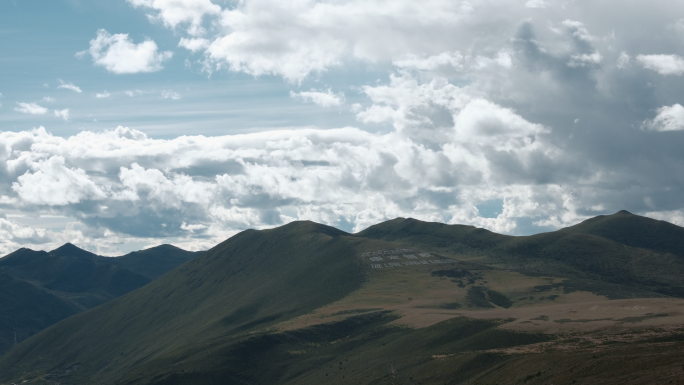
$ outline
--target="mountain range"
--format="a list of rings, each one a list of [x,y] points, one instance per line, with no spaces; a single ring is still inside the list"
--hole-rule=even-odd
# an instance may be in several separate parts
[[[134,276],[116,269],[143,276],[140,266],[121,260],[84,291],[114,298],[89,310],[71,316],[33,335],[0,357],[0,383],[121,384],[324,384],[462,384],[666,383],[682,379],[681,353],[684,349],[684,246],[684,228],[621,211],[553,232],[522,237],[505,236],[471,226],[439,224],[399,217],[354,234],[309,221],[296,221],[271,230],[245,230],[139,288],[117,297],[116,287],[135,287]],[[42,286],[63,289],[55,275],[36,273]],[[6,257],[20,258],[21,250]]]
[[[63,319],[106,302],[143,286],[170,270],[194,257],[197,253],[183,250],[170,245],[163,245],[117,257],[102,257],[68,243],[56,249],[48,252],[22,248],[0,259],[0,355],[8,350],[16,343]]]

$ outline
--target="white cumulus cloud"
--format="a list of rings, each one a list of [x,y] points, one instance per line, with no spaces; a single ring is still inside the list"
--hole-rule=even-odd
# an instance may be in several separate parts
[[[45,114],[49,111],[48,109],[39,105],[35,103],[29,103],[17,102],[17,107],[14,107],[15,111],[26,114],[39,115]]]
[[[222,12],[220,23],[229,32],[215,38],[206,50],[209,60],[220,65],[227,65],[231,70],[256,75],[272,74],[281,76],[292,82],[300,82],[312,72],[323,72],[331,67],[340,65],[345,60],[356,59],[370,62],[389,61],[422,51],[431,56],[450,50],[450,44],[447,38],[435,38],[435,36],[448,36],[454,33],[461,22],[471,14],[473,7],[468,1],[451,1],[431,0],[420,2],[397,1],[390,6],[383,0],[321,1],[291,1],[257,0],[241,2],[233,9],[227,9]],[[431,38],[430,45],[424,43]]]
[[[317,91],[313,89],[309,91],[296,92],[290,91],[290,96],[297,99],[307,102],[310,102],[323,107],[330,107],[339,106],[343,104],[345,100],[344,93],[334,94],[331,89],[324,91]]]
[[[72,203],[77,203],[85,199],[102,199],[106,196],[105,192],[92,181],[83,169],[75,169],[66,167],[64,157],[58,156],[53,156],[46,160],[38,162],[32,165],[32,172],[27,171],[24,175],[18,177],[16,182],[12,183],[12,188],[24,202],[41,205],[64,205]]]
[[[95,97],[98,98],[108,98],[112,95],[110,93],[105,90],[104,92],[100,93],[96,93]]]
[[[169,51],[159,52],[156,43],[149,39],[137,44],[134,43],[129,39],[128,34],[115,34],[113,35],[102,29],[97,32],[97,37],[90,41],[90,47],[87,52],[91,55],[95,64],[104,67],[107,71],[119,74],[128,74],[144,72],[154,72],[162,69],[162,63],[172,57],[173,53]]]
[[[640,62],[644,68],[655,71],[662,75],[681,75],[684,71],[684,59],[677,55],[637,55],[636,60]]]
[[[209,40],[201,38],[181,38],[179,42],[178,46],[189,50],[192,52],[196,52],[205,49],[209,46],[210,42]]]
[[[641,127],[647,130],[660,131],[677,131],[684,130],[684,107],[677,103],[671,106],[664,106],[658,109],[656,117],[654,119],[645,121]]]
[[[209,0],[126,0],[135,7],[143,7],[150,8],[158,12],[153,15],[147,15],[152,20],[160,20],[165,25],[171,28],[175,28],[180,24],[188,24],[187,32],[192,35],[200,35],[206,32],[202,25],[202,18],[206,15],[215,15],[220,13],[221,7],[213,3]]]

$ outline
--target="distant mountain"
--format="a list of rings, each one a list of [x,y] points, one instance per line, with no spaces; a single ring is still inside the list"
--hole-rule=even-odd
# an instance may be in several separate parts
[[[398,218],[369,227],[355,235],[365,238],[376,239],[394,242],[401,242],[414,245],[425,245],[433,249],[437,249],[452,253],[459,253],[480,252],[503,244],[515,238],[510,236],[498,234],[485,229],[464,225],[450,225],[432,222],[425,222],[411,218]]]
[[[70,243],[66,243],[58,248],[49,252],[50,256],[63,257],[91,258],[97,258],[99,256],[91,252],[82,249]]]
[[[680,372],[684,337],[677,330],[647,335],[639,327],[663,318],[676,325],[682,300],[664,295],[680,295],[683,260],[672,251],[678,241],[664,238],[664,246],[640,247],[619,242],[628,238],[620,229],[630,229],[620,221],[636,221],[629,215],[619,213],[603,222],[526,237],[511,237],[468,226],[448,225],[398,218],[354,234],[304,220],[268,230],[245,230],[144,286],[90,310],[67,318],[32,336],[0,358],[0,383],[121,384],[152,384],[156,385],[277,383],[302,384],[340,383],[406,384],[485,383],[596,383],[607,377],[624,384],[637,375],[659,384]],[[596,326],[600,332],[583,340],[582,330]],[[645,226],[661,226],[653,220],[635,218]],[[613,298],[631,298],[614,306]],[[616,339],[609,340],[611,330],[616,330]]]
[[[169,245],[164,245],[119,257],[102,257],[69,243],[49,252],[22,248],[0,259],[0,284],[3,288],[0,295],[0,355],[14,345],[15,335],[18,343],[50,325],[76,313],[91,308],[143,286],[159,276],[194,257],[196,253],[185,251]]]
[[[178,266],[186,262],[190,259],[199,254],[187,251],[171,245],[166,244],[130,253],[114,259],[109,258],[108,261],[116,265],[127,269],[133,272],[141,275],[151,280],[155,279]]]
[[[43,288],[0,271],[0,353],[6,352],[17,342],[21,341],[55,323],[80,311],[84,308],[64,296],[57,295]]]

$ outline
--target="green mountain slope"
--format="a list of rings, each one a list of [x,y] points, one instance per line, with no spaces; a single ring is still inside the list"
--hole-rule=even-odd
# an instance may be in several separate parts
[[[79,312],[94,307],[145,285],[155,278],[194,257],[196,253],[186,251],[167,245],[157,247],[117,258],[101,257],[68,243],[50,252],[36,251],[24,248],[16,251],[0,259],[0,284],[4,288],[0,297],[1,316],[0,321],[0,355],[13,346],[15,333],[19,342],[50,325]]]
[[[309,312],[323,305],[337,300],[359,288],[365,279],[354,249],[357,240],[336,229],[308,222],[296,222],[273,230],[242,232],[140,289],[58,323],[20,344],[0,361],[0,381],[19,372],[41,370],[48,374],[55,370],[54,363],[82,363],[74,383],[97,383],[119,378],[140,365],[165,365],[181,356],[188,360],[205,361],[207,352],[214,352],[212,359],[223,363],[220,352],[231,344],[236,335]]]
[[[684,301],[672,298],[650,298],[654,303],[634,302],[605,303],[616,291],[624,297],[658,297],[647,289],[676,293],[682,285],[680,257],[660,250],[630,246],[592,233],[564,230],[527,237],[508,237],[472,227],[427,223],[411,219],[396,219],[353,234],[310,222],[295,222],[270,230],[246,230],[139,289],[53,325],[16,346],[0,359],[0,383],[123,384],[185,385],[190,384],[319,384],[323,383],[422,384],[465,383],[539,383],[595,383],[607,376],[623,384],[632,377],[633,362],[648,352],[643,377],[658,382],[681,370],[682,330],[644,334],[642,328],[631,334],[619,328],[679,316],[677,310]],[[613,340],[607,339],[609,326],[619,330]],[[584,340],[583,329],[599,331]],[[496,316],[476,319],[489,311]],[[573,330],[568,335],[553,330]],[[603,359],[609,366],[596,366]]]
[[[149,283],[149,279],[127,269],[113,265],[107,258],[98,256],[71,245],[66,245],[51,252],[35,251],[28,249],[20,249],[0,259],[0,270],[16,278],[30,282],[47,290],[63,293],[71,293],[70,298],[83,308],[90,308]]]
[[[515,237],[494,233],[485,229],[462,225],[449,225],[441,223],[425,222],[411,218],[398,218],[369,227],[355,235],[359,237],[404,243],[428,248],[437,251],[453,254],[478,254],[506,243]]]
[[[373,226],[356,235],[364,237],[387,240],[420,246],[426,249],[462,257],[473,258],[499,266],[536,274],[548,274],[575,278],[590,279],[630,286],[671,296],[684,297],[684,283],[681,278],[684,273],[684,228],[669,223],[635,215],[622,211],[612,215],[593,218],[574,226],[553,232],[519,237],[506,236],[469,226],[432,223],[400,218]]]
[[[41,288],[7,274],[0,272],[0,354],[7,351],[14,345],[15,341],[20,342],[32,335],[59,321],[80,311],[79,307],[67,299],[52,294]]]
[[[680,257],[684,258],[684,228],[678,226],[665,221],[656,220],[632,214],[624,210],[612,215],[594,217],[578,224],[561,230],[563,232],[589,234],[599,236],[632,247],[643,248],[665,253],[671,253]]]

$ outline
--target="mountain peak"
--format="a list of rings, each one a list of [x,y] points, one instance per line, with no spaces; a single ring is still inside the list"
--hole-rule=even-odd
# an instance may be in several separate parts
[[[86,250],[80,248],[76,246],[71,243],[65,243],[65,244],[56,249],[49,252],[50,255],[55,256],[66,256],[87,257],[92,257],[97,255]]]
[[[624,209],[614,214],[599,216],[588,219],[576,225],[558,231],[565,232],[591,234],[615,241],[629,246],[649,249],[662,252],[667,252],[684,257],[684,228],[671,223],[633,214]]]

